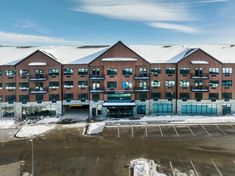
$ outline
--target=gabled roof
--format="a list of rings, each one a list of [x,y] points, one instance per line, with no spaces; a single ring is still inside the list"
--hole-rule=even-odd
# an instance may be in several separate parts
[[[167,61],[167,63],[178,63],[179,62],[193,53],[199,49],[197,48],[187,48],[189,49],[185,49],[185,50],[174,57]]]

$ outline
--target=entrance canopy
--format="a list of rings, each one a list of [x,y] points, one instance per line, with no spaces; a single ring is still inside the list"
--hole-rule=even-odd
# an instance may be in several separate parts
[[[132,107],[137,105],[133,102],[105,102],[103,105],[103,107],[118,107],[127,106]]]

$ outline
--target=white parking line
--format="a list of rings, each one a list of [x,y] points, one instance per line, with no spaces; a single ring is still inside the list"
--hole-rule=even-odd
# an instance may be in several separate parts
[[[224,176],[223,175],[216,165],[212,160],[211,162],[216,169],[220,176]]]
[[[178,138],[179,136],[179,135],[178,131],[177,131],[175,126],[173,125],[174,130],[177,136]]]
[[[171,170],[172,171],[172,175],[175,176],[175,175],[172,163],[173,162],[169,161]]]
[[[134,137],[134,133],[133,126],[131,128],[131,137],[133,138]]]
[[[163,138],[163,133],[160,125],[159,127],[160,133]]]
[[[117,137],[120,138],[120,127],[118,125],[117,130]]]
[[[222,132],[226,137],[227,134],[217,125],[215,125],[218,130],[220,130],[220,132]]]
[[[146,127],[145,125],[145,137],[148,137],[147,125]]]
[[[208,135],[208,136],[212,136],[211,135],[203,125],[201,125],[201,126]]]
[[[191,128],[190,127],[189,125],[188,128],[190,132],[191,132],[192,136],[196,136],[195,135]]]
[[[196,176],[200,176],[199,175],[193,162],[190,160],[191,165],[196,175]]]

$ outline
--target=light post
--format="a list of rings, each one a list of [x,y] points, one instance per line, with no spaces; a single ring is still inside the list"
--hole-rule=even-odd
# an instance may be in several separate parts
[[[34,140],[35,136],[31,136],[33,137],[29,140],[31,143],[31,155],[32,153],[31,160],[31,166],[32,166],[31,170],[32,172],[32,176],[35,176],[34,167]]]

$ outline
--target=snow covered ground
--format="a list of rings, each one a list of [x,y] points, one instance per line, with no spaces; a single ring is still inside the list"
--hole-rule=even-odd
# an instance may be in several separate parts
[[[26,125],[21,127],[21,128],[16,135],[16,137],[23,138],[31,137],[40,135],[49,131],[53,129],[55,129],[56,125],[55,124],[45,125],[39,124],[37,125]]]
[[[60,118],[53,117],[49,118],[51,117],[47,117],[43,119],[38,121],[37,124],[46,124],[55,123],[59,122]]]
[[[17,124],[16,124],[14,119],[1,119],[0,122],[0,129],[1,129],[16,128],[17,126]]]

